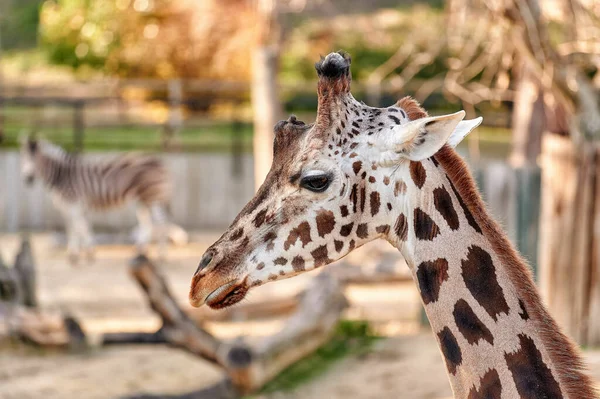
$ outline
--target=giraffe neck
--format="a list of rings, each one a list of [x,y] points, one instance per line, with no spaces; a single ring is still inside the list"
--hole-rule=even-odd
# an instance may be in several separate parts
[[[544,307],[536,290],[528,268],[496,224],[488,215],[465,164],[452,149],[445,147],[432,159],[419,163],[411,163],[410,174],[414,184],[407,184],[410,205],[407,209],[405,241],[399,246],[410,267],[419,289],[426,312],[444,358],[455,398],[588,398],[597,397],[590,380],[583,372],[579,354],[568,338],[564,336]]]

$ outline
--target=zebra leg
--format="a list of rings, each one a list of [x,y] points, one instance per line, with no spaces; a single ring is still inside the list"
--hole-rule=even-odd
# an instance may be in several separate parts
[[[81,246],[86,255],[88,262],[92,263],[95,260],[95,256],[93,244],[93,239],[90,228],[89,223],[84,216],[82,211],[76,218],[75,227],[77,231],[78,236],[81,241]]]
[[[150,209],[152,214],[152,219],[156,228],[156,234],[158,242],[158,246],[159,258],[162,260],[166,260],[167,244],[169,230],[169,226],[166,212],[163,206],[155,203],[151,205]]]
[[[147,253],[148,245],[152,237],[153,224],[152,219],[152,215],[150,210],[147,206],[143,205],[138,205],[136,212],[139,226],[137,230],[136,245],[139,253],[143,254]]]
[[[79,226],[82,215],[79,211],[79,207],[75,206],[70,207],[69,209],[64,209],[66,223],[67,241],[67,251],[69,262],[74,266],[78,265],[81,251],[81,239]]]
[[[69,263],[73,266],[77,266],[79,262],[79,250],[77,232],[75,228],[73,220],[67,219],[65,224],[67,236],[67,252]]]
[[[55,205],[63,217],[65,224],[65,228],[67,239],[67,252],[69,263],[75,267],[79,261],[79,240],[77,228],[77,218],[79,213],[79,205],[75,203],[64,202],[59,196],[54,195],[52,198]]]

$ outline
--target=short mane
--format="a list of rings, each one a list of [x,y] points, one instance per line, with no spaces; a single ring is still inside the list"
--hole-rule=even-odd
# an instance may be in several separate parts
[[[568,337],[564,335],[555,321],[544,307],[542,301],[533,281],[531,272],[526,262],[517,252],[499,226],[490,216],[475,184],[468,167],[463,159],[450,146],[445,145],[434,157],[440,163],[452,183],[481,228],[496,254],[505,266],[510,280],[519,291],[524,295],[528,305],[528,311],[534,322],[544,344],[548,350],[548,354],[557,372],[557,377],[566,390],[570,398],[597,398],[598,394],[590,377],[585,373],[586,369],[581,359],[581,355],[578,349]]]

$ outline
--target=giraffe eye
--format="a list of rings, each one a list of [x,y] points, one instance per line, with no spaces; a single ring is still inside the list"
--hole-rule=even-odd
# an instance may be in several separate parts
[[[303,177],[300,182],[300,186],[314,192],[319,192],[319,193],[324,191],[329,187],[331,178],[326,174],[320,174],[318,175],[311,175]]]

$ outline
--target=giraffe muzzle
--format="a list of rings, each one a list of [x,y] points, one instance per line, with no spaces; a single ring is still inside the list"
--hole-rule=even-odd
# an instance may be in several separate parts
[[[212,278],[209,275],[197,274],[193,277],[189,297],[189,302],[194,307],[199,307],[205,304],[214,309],[221,309],[232,305],[242,300],[246,295],[249,289],[246,278],[240,281],[239,279],[231,280],[223,284],[218,282],[224,280],[220,278]]]

